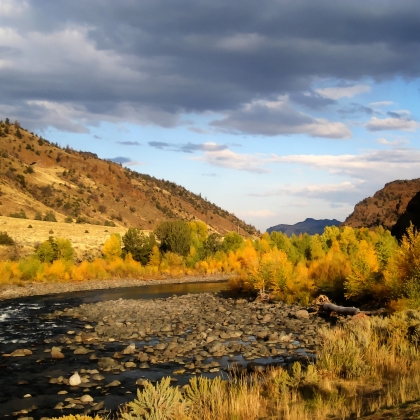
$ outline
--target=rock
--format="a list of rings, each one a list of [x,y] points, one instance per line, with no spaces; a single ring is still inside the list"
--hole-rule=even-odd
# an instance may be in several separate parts
[[[78,347],[80,348],[77,348],[74,352],[75,355],[83,355],[88,353],[89,352],[86,348],[82,347]]]
[[[137,364],[136,366],[136,363],[132,362],[126,362],[124,366],[127,368],[136,368]]]
[[[107,387],[114,387],[119,386],[122,384],[117,380],[115,380],[110,383],[104,386]]]
[[[13,357],[23,357],[28,355],[32,355],[33,354],[31,350],[27,349],[18,349],[14,351],[13,351],[10,356]]]
[[[75,372],[69,379],[69,385],[72,386],[77,386],[81,384],[81,379],[78,373],[79,372]]]
[[[137,380],[135,384],[138,386],[144,386],[145,383],[149,381],[148,380],[144,378],[141,378]]]
[[[26,394],[25,393],[24,398],[29,398],[33,396],[30,394]]]
[[[84,403],[93,402],[93,398],[90,395],[86,394],[84,395],[80,398],[80,401]]]
[[[64,355],[59,347],[52,347],[51,354],[51,358],[54,359],[63,359],[64,357]]]
[[[266,366],[264,364],[255,362],[250,362],[249,364],[248,362],[247,368],[248,372],[263,372],[266,370]]]
[[[139,367],[139,368],[144,369],[150,368],[149,367],[148,363],[144,362],[140,364]]]
[[[90,410],[93,411],[97,411],[101,410],[104,406],[104,401],[102,401],[98,403],[93,406],[92,406]]]
[[[104,380],[105,378],[104,376],[99,374],[95,374],[92,378],[93,380],[98,381]]]
[[[103,369],[112,368],[118,366],[118,363],[112,358],[108,357],[104,357],[99,359],[98,364],[99,369]]]
[[[136,347],[134,343],[133,343],[128,346],[128,347],[123,350],[122,354],[125,355],[130,355],[134,354],[135,350]]]
[[[295,317],[298,319],[309,319],[309,314],[307,310],[305,310],[301,309],[303,310],[299,310],[295,313]]]

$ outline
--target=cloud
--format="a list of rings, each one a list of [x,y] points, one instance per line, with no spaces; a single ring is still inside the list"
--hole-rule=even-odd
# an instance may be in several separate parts
[[[212,177],[217,177],[221,176],[217,174],[212,172],[213,173],[206,173],[202,174],[203,176]]]
[[[398,76],[411,79],[419,76],[419,44],[416,40],[420,3],[409,0],[382,3],[380,15],[368,2],[334,2],[330,0],[287,2],[268,0],[262,5],[258,2],[183,0],[176,2],[161,0],[150,2],[117,2],[113,0],[102,0],[98,14],[98,2],[56,0],[52,2],[4,0],[0,3],[0,84],[2,88],[0,111],[31,129],[53,127],[65,131],[87,132],[101,121],[158,125],[164,127],[172,127],[182,123],[182,114],[213,112],[225,113],[229,123],[242,105],[260,99],[269,101],[280,95],[290,95],[291,101],[312,109],[321,109],[331,103],[325,100],[352,96],[367,91],[366,85],[353,82],[353,86],[325,88],[304,96],[318,80],[356,81],[368,77],[375,81],[391,80]],[[271,125],[270,133],[291,131]],[[312,119],[315,127],[334,123]],[[298,132],[312,133],[318,130],[310,127]],[[335,131],[343,132],[343,127],[333,127]]]
[[[210,152],[219,151],[227,149],[227,146],[223,144],[219,144],[212,142],[200,143],[198,144],[189,142],[184,144],[180,144],[170,143],[164,142],[152,141],[148,142],[149,146],[153,147],[160,150],[164,150],[171,151],[187,153],[193,153],[199,151]]]
[[[316,119],[295,110],[284,100],[280,99],[276,101],[266,101],[262,100],[254,101],[244,106],[238,110],[228,112],[225,118],[211,122],[210,125],[218,128],[222,131],[234,134],[244,134],[274,136],[279,135],[302,134],[306,134],[312,137],[321,137],[337,139],[350,138],[352,135],[347,126],[340,122],[332,122],[325,119]]]
[[[209,131],[207,130],[202,129],[198,127],[188,127],[188,130],[198,134],[209,134]]]
[[[276,215],[276,213],[268,209],[264,209],[262,210],[251,210],[243,212],[237,212],[240,216],[244,217],[248,216],[260,218],[264,218],[271,217]]]
[[[100,140],[98,139],[102,139],[103,138],[97,135],[92,136],[95,137],[93,138]]]
[[[270,191],[250,194],[251,196],[258,197],[281,196],[292,196],[303,197],[311,199],[321,199],[327,201],[332,201],[342,203],[352,204],[359,198],[361,191],[359,187],[361,183],[352,183],[347,181],[342,183],[336,184],[313,185],[303,186],[283,187]]]
[[[127,146],[140,146],[141,144],[137,141],[117,141],[116,143]]]
[[[120,156],[118,157],[107,159],[113,162],[118,163],[122,165],[129,166],[139,166],[144,164],[144,162],[134,161],[131,159],[127,157],[122,157]]]
[[[370,92],[371,87],[367,85],[352,85],[354,86],[335,87],[331,87],[316,89],[316,92],[325,97],[333,100],[337,100],[344,97],[350,98],[356,95]]]
[[[362,182],[361,184],[357,184],[360,190],[367,194],[371,194],[388,182],[398,179],[410,179],[419,177],[418,163],[420,160],[420,150],[411,148],[391,148],[393,149],[377,150],[370,151],[357,155],[348,154],[344,155],[294,155],[282,156],[272,155],[270,161],[282,164],[304,165],[314,169],[327,171],[330,175],[336,175],[354,178]]]
[[[377,141],[380,144],[390,146],[397,146],[410,143],[409,142],[409,141],[405,139],[398,139],[390,141],[385,139],[386,138],[378,138]]]
[[[373,102],[369,104],[370,106],[375,107],[390,106],[394,104],[396,104],[392,101],[379,101],[377,102]]]
[[[229,169],[251,172],[259,174],[270,172],[265,167],[267,159],[258,156],[247,154],[242,154],[236,153],[228,149],[217,151],[206,151],[203,156],[190,158],[193,160],[205,162],[213,166]]]
[[[338,109],[338,112],[344,117],[348,115],[353,115],[357,114],[370,115],[374,114],[375,112],[372,108],[356,103],[351,103],[349,107],[340,109]]]
[[[323,109],[327,107],[336,103],[336,101],[330,98],[328,98],[316,92],[312,91],[307,91],[303,92],[292,92],[289,96],[290,100],[300,105],[302,105],[310,109],[317,110]]]
[[[415,131],[419,126],[418,122],[414,121],[414,120],[399,113],[393,112],[388,114],[393,115],[388,118],[381,119],[376,117],[372,117],[370,121],[366,124],[366,128],[370,131],[400,130],[403,131]]]

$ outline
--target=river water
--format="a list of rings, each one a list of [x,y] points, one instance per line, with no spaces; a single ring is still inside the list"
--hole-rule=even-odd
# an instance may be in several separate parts
[[[78,306],[84,303],[93,303],[103,301],[122,299],[146,299],[165,298],[175,295],[180,295],[200,293],[213,293],[226,289],[227,281],[213,282],[184,283],[151,285],[110,289],[82,291],[21,298],[0,302],[0,353],[8,352],[15,347],[17,348],[16,344],[41,342],[48,337],[63,333],[67,325],[60,325],[53,321],[43,319],[42,315],[66,308]]]
[[[226,289],[227,281],[211,282],[165,284],[89,291],[85,291],[21,298],[0,302],[0,354],[10,353],[19,348],[29,348],[35,353],[31,356],[21,357],[0,357],[0,418],[11,418],[14,412],[17,417],[27,417],[36,419],[44,417],[58,417],[63,413],[53,409],[57,402],[64,399],[62,395],[57,395],[57,388],[48,384],[49,377],[68,376],[69,372],[82,367],[78,358],[67,358],[61,361],[53,361],[43,354],[43,349],[51,345],[46,344],[48,340],[75,328],[82,328],[84,323],[76,319],[64,317],[48,321],[44,316],[57,310],[101,301],[121,299],[145,299],[166,298],[172,296],[199,293],[213,293]],[[107,407],[115,410],[119,405],[134,398],[135,392],[134,382],[141,375],[138,370],[124,372],[118,379],[126,385],[124,390],[104,396],[98,390],[96,397],[101,396]],[[174,368],[172,364],[152,366],[143,374],[150,380],[158,380],[171,374]],[[187,383],[188,377],[180,378],[180,383]],[[25,410],[29,413],[16,414],[19,410]],[[122,350],[116,345],[115,350],[110,348],[109,351]],[[73,410],[67,410],[65,414],[70,414]]]

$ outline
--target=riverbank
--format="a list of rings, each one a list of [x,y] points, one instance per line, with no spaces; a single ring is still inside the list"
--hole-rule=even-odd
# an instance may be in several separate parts
[[[74,282],[40,283],[38,282],[23,282],[18,285],[10,284],[5,284],[0,287],[0,301],[24,297],[46,295],[70,292],[81,291],[109,289],[152,285],[205,282],[227,281],[232,276],[224,274],[215,274],[213,275],[200,275],[176,277],[168,277],[162,276],[151,279],[119,279],[93,280]]]
[[[260,372],[268,366],[287,366],[297,360],[307,361],[313,360],[317,337],[316,330],[327,322],[316,316],[310,317],[302,308],[280,302],[268,305],[241,299],[231,299],[209,293],[198,293],[149,300],[117,299],[79,305],[69,302],[63,307],[58,299],[54,304],[46,304],[47,313],[40,308],[31,309],[43,323],[38,325],[41,335],[30,342],[12,340],[2,346],[0,385],[0,416],[14,414],[26,416],[35,414],[37,418],[50,418],[62,414],[75,414],[88,411],[104,414],[106,409],[115,411],[123,404],[133,399],[146,380],[158,381],[169,375],[172,383],[183,386],[194,376],[218,377],[227,378],[231,367],[248,372]],[[20,321],[15,324],[24,341],[26,328],[34,328]],[[70,379],[77,370],[82,382],[71,385]],[[49,328],[55,328],[55,334],[48,333]],[[5,326],[13,321],[11,316]]]

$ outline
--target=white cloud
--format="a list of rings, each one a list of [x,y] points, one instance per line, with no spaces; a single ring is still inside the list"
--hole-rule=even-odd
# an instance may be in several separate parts
[[[405,118],[401,116],[400,118],[395,118],[391,117],[382,119],[376,117],[372,117],[370,121],[366,124],[366,128],[370,131],[398,130],[407,131],[414,131],[418,128],[419,124],[415,121],[406,117]]]
[[[203,161],[211,165],[228,169],[232,169],[257,173],[265,173],[269,171],[264,168],[267,159],[259,156],[248,154],[240,154],[227,149],[222,150],[206,151],[203,156],[190,158],[192,160]]]
[[[394,104],[394,102],[392,101],[379,101],[377,102],[373,102],[369,104],[370,106],[374,107],[389,106]]]
[[[420,150],[409,148],[394,148],[390,149],[369,151],[359,155],[296,155],[282,156],[272,155],[271,161],[281,164],[287,164],[304,165],[314,169],[324,170],[333,175],[337,175],[349,177],[363,181],[363,184],[356,184],[366,193],[371,194],[388,182],[399,179],[410,179],[419,177]]]
[[[27,10],[29,6],[27,1],[25,0],[21,1],[17,0],[1,0],[0,5],[0,16],[15,16],[22,13],[26,10]]]
[[[316,92],[330,99],[337,100],[344,97],[350,98],[356,95],[364,93],[370,92],[371,87],[367,85],[352,85],[354,86],[340,87],[331,87],[316,89]]]
[[[410,143],[409,142],[409,141],[405,139],[398,139],[390,141],[385,139],[386,138],[378,138],[377,141],[380,144],[390,146],[396,146],[406,144]]]
[[[318,184],[302,186],[284,186],[271,191],[249,194],[252,196],[260,197],[281,196],[292,196],[303,197],[311,199],[322,199],[327,201],[331,201],[343,203],[354,203],[356,198],[361,194],[360,186],[364,183],[360,181],[355,183],[346,181],[338,184]]]

